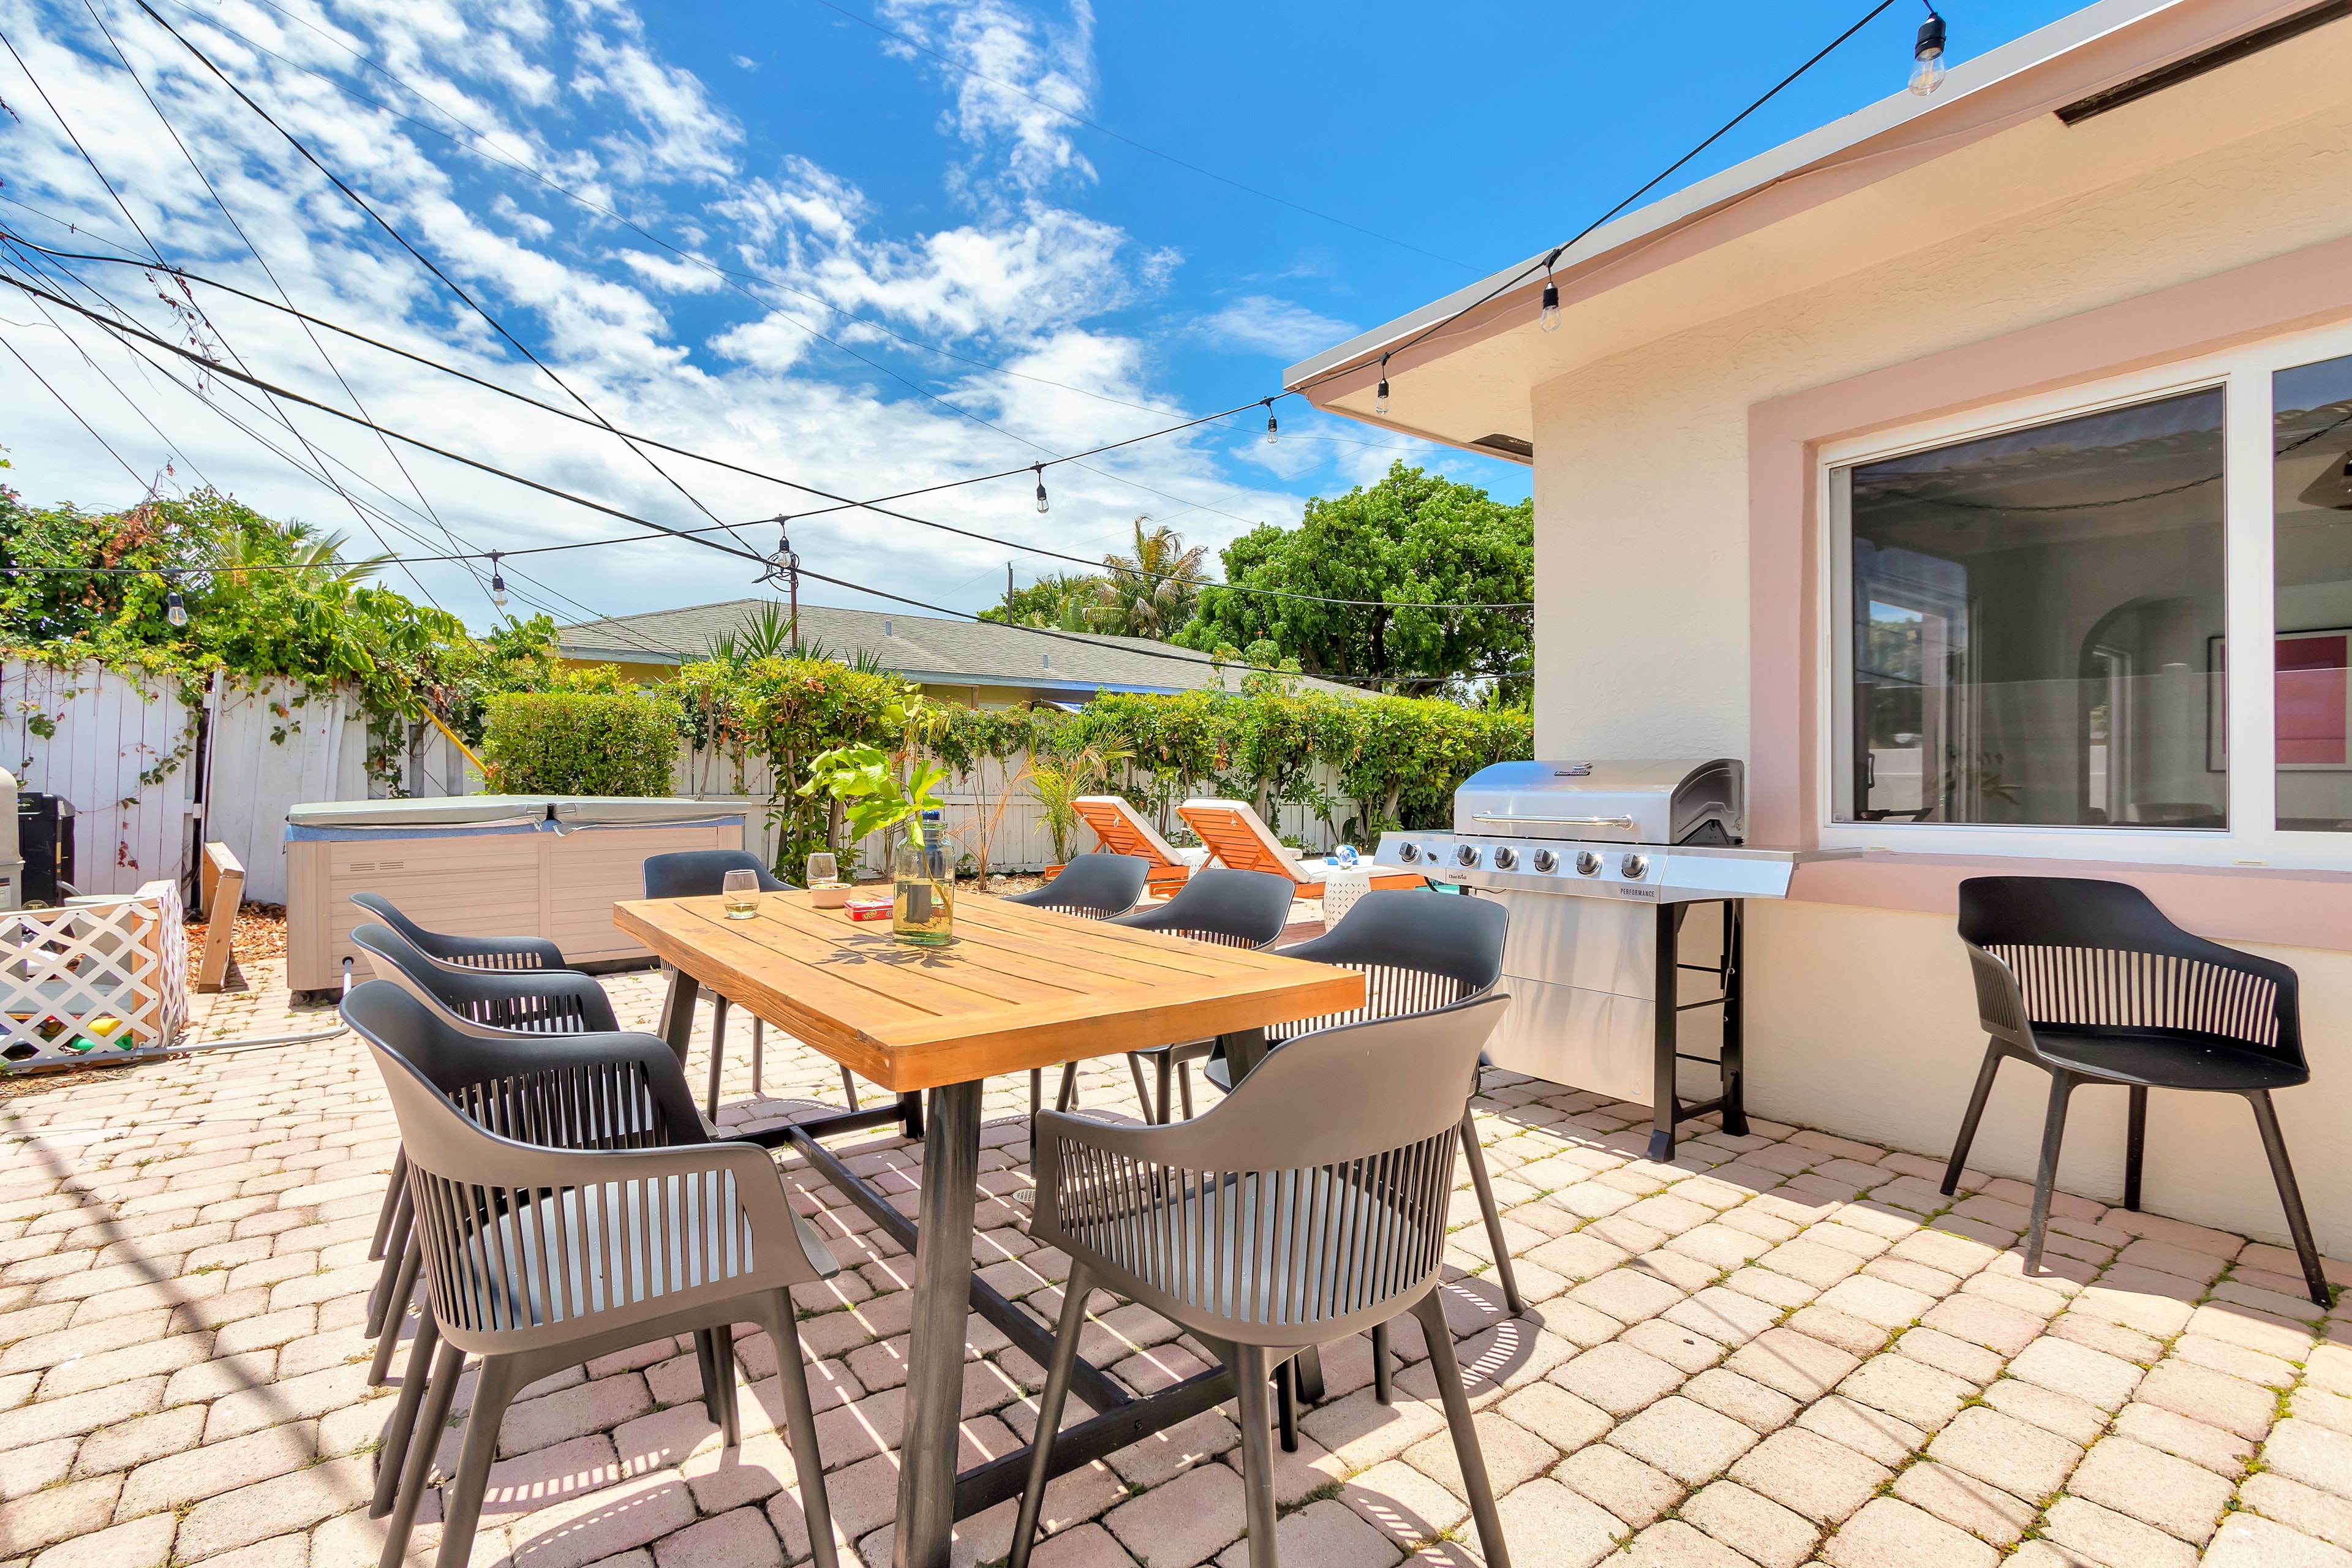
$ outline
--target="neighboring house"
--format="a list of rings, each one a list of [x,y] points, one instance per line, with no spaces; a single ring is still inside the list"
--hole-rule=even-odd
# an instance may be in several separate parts
[[[1984,1047],[1954,916],[1958,881],[1989,871],[2124,879],[2194,931],[2266,951],[2298,969],[2315,1079],[2278,1101],[2323,1249],[2352,1257],[2352,22],[2345,6],[2240,0],[2109,0],[1955,68],[1938,93],[1883,101],[1611,223],[1556,258],[1556,328],[1538,322],[1549,249],[1291,369],[1316,405],[1398,431],[1530,462],[1536,510],[1536,741],[1544,758],[1745,757],[1754,843],[1860,848],[1861,859],[1801,868],[1790,902],[1751,907],[1746,1065],[1754,1110],[1933,1154],[1948,1150]],[[2146,1186],[2151,1208],[2275,1236],[2284,1228],[2252,1121],[2234,1096],[2156,1096]],[[2047,1079],[2015,1068],[2003,1075],[1971,1163],[2032,1177]],[[2126,1132],[2121,1094],[2077,1095],[2063,1178],[2078,1190],[2119,1195]]]
[[[866,653],[885,668],[919,683],[937,700],[992,709],[1044,701],[1081,705],[1099,692],[1168,693],[1200,689],[1238,689],[1244,668],[1215,666],[1205,654],[1143,638],[1054,632],[885,611],[850,610],[803,605],[799,611],[801,640],[845,661]],[[569,667],[614,664],[631,679],[648,682],[667,678],[685,660],[705,657],[718,638],[741,633],[764,613],[782,608],[772,599],[747,598],[726,603],[609,618],[558,628],[561,660]],[[1307,679],[1307,686],[1339,693],[1349,689]]]

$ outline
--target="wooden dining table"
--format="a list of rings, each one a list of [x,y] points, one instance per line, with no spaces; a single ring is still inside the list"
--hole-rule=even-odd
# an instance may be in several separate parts
[[[1118,926],[982,896],[957,899],[952,943],[930,948],[898,943],[887,921],[858,922],[794,889],[762,895],[754,917],[730,921],[719,897],[617,902],[614,921],[675,971],[662,1032],[684,1061],[698,989],[704,986],[898,1097],[889,1107],[804,1118],[748,1137],[772,1147],[789,1144],[916,1258],[893,1568],[948,1568],[953,1522],[1020,1494],[1030,1459],[1024,1447],[958,1475],[955,1469],[967,1310],[980,1312],[1041,1366],[1049,1363],[1054,1331],[971,1272],[983,1079],[1210,1037],[1221,1038],[1237,1081],[1265,1053],[1266,1026],[1364,1006],[1365,978],[1353,970]],[[1073,1469],[1234,1397],[1232,1373],[1218,1366],[1150,1396],[1136,1396],[1081,1357],[1072,1391],[1097,1414],[1057,1436],[1053,1472]],[[918,1219],[913,1223],[822,1144],[823,1137],[895,1124],[924,1142]]]

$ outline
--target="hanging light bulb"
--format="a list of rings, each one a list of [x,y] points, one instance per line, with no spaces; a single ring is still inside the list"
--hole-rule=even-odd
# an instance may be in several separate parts
[[[184,628],[189,624],[190,616],[177,584],[173,584],[168,586],[165,614],[165,619],[173,628]]]
[[[1377,385],[1375,413],[1384,415],[1389,412],[1390,401],[1390,389],[1385,368],[1389,355],[1384,353],[1381,358],[1380,378]]]
[[[1929,5],[1927,20],[1919,27],[1915,47],[1915,64],[1909,78],[1908,88],[1913,94],[1923,97],[1932,95],[1942,85],[1948,72],[1945,60],[1947,40],[1945,19]]]
[[[1272,410],[1272,400],[1270,397],[1263,401],[1269,411],[1265,438],[1267,445],[1276,444],[1278,437],[1278,426],[1276,418]]]
[[[1043,476],[1043,464],[1033,465],[1037,476],[1035,493],[1036,510],[1042,515],[1049,510],[1049,501],[1046,489]]]
[[[506,610],[509,601],[507,591],[499,567],[502,552],[492,552],[489,558],[492,567],[490,588],[491,602],[496,609],[502,612]]]
[[[1560,315],[1559,290],[1548,273],[1546,284],[1542,292],[1539,320],[1541,330],[1547,332],[1557,331]]]

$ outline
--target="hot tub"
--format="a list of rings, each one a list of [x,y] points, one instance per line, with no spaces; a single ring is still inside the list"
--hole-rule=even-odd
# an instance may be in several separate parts
[[[653,855],[679,850],[742,847],[744,818],[739,810],[692,799],[473,795],[446,798],[299,804],[289,812],[285,835],[289,894],[288,983],[296,991],[339,988],[344,959],[356,955],[349,933],[368,917],[349,900],[355,892],[378,892],[426,928],[468,935],[537,935],[554,941],[572,965],[606,965],[649,959],[649,951],[627,940],[612,922],[613,903],[643,896],[642,861]]]

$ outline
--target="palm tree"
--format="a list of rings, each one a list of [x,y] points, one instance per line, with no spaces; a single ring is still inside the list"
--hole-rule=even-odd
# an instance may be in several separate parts
[[[1151,521],[1147,514],[1133,521],[1133,555],[1107,554],[1104,563],[1110,574],[1097,589],[1097,601],[1089,618],[1096,629],[1164,641],[1190,619],[1199,587],[1209,582],[1203,564],[1207,546],[1185,547],[1182,536],[1165,525],[1146,528]]]
[[[375,575],[391,556],[383,553],[348,563],[342,557],[350,543],[343,533],[322,531],[306,521],[278,523],[258,518],[255,522],[231,531],[220,543],[210,569],[215,574],[241,583],[245,573],[258,567],[287,571],[282,580],[304,592],[316,594],[331,587],[349,589]]]

